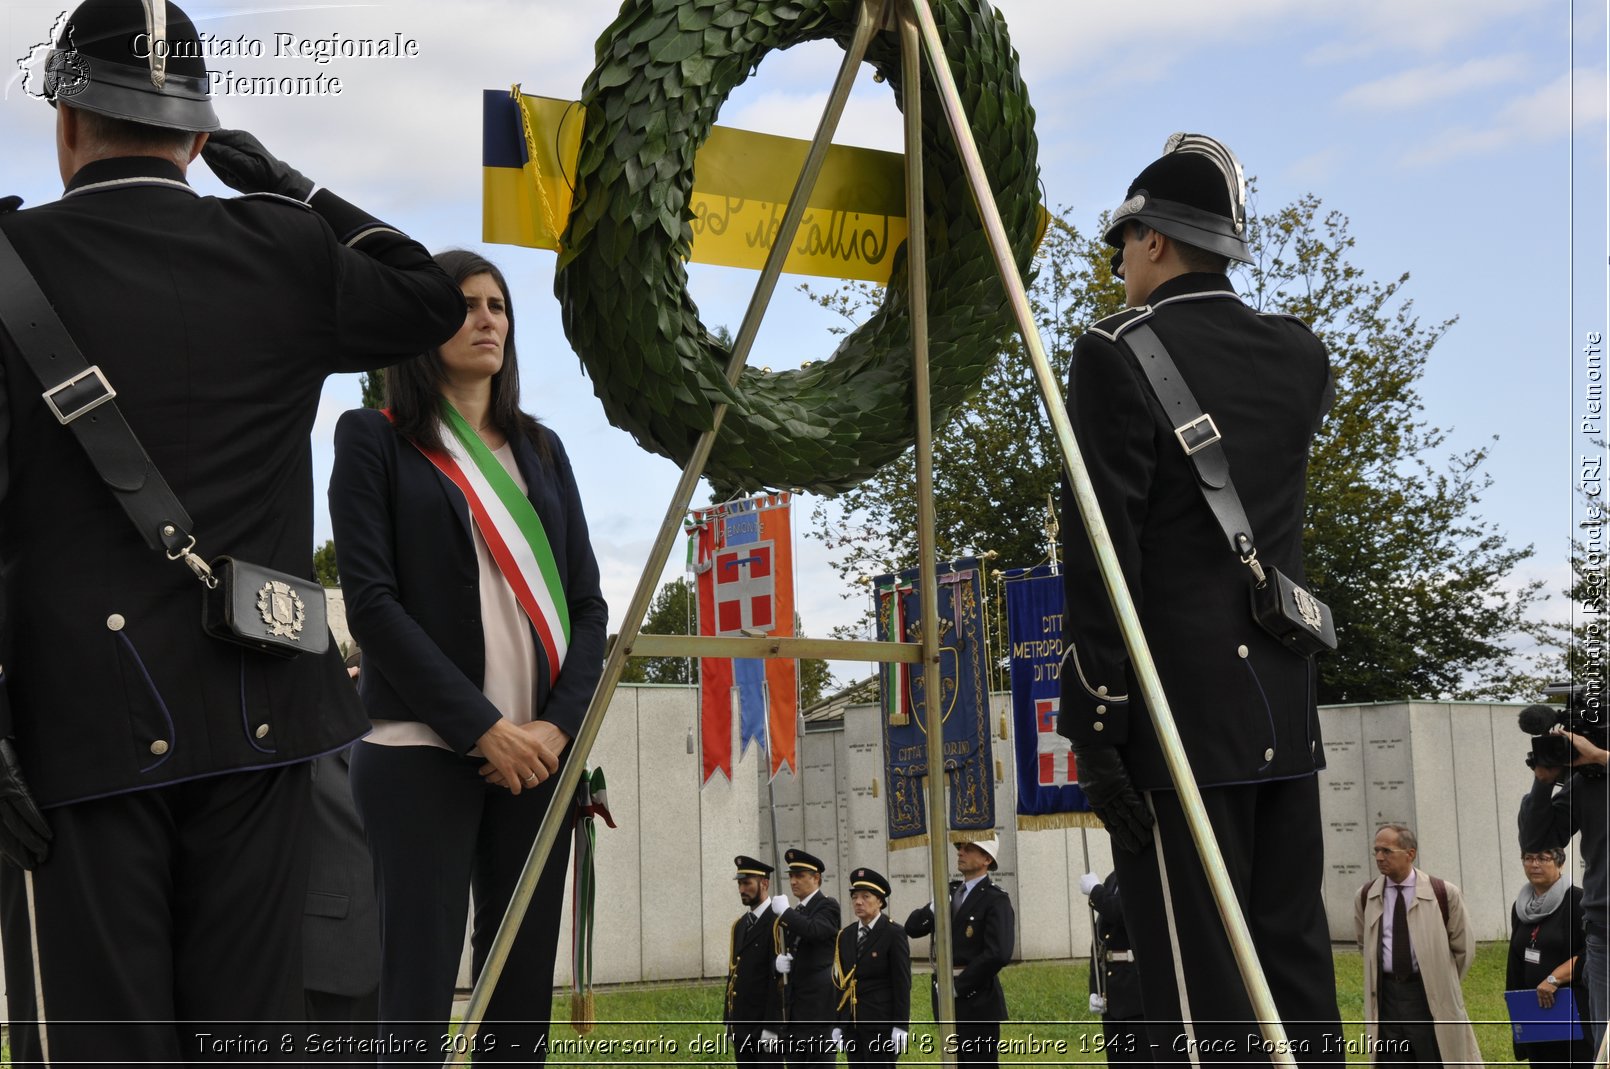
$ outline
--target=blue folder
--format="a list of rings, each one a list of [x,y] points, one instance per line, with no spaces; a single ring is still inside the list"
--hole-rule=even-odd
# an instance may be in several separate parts
[[[1546,1009],[1539,1007],[1536,989],[1506,991],[1504,995],[1510,1016],[1516,1045],[1582,1039],[1583,1033],[1581,1021],[1577,1011],[1572,988],[1568,986],[1558,990],[1552,1007]]]

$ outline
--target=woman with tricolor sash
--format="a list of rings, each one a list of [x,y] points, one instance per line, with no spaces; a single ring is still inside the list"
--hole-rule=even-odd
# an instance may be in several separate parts
[[[350,778],[373,858],[382,922],[381,1063],[442,1062],[466,919],[469,889],[474,888],[473,969],[478,975],[557,782],[556,773],[601,674],[607,613],[575,479],[558,437],[520,410],[511,300],[501,272],[478,255],[456,249],[436,257],[465,293],[466,319],[459,333],[439,348],[386,370],[387,409],[348,411],[337,424],[330,507],[348,621],[365,657],[359,686],[375,730],[354,748]],[[478,1037],[477,1061],[543,1061],[569,840],[561,835],[548,861]]]

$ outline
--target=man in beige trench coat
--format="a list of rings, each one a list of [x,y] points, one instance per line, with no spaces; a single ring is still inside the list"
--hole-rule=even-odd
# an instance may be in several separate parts
[[[1364,886],[1355,902],[1355,933],[1364,961],[1364,1005],[1371,1063],[1458,1064],[1482,1064],[1481,1054],[1464,1005],[1461,983],[1474,957],[1460,888],[1416,869],[1417,839],[1405,824],[1389,824],[1379,828],[1374,841],[1375,864],[1382,875]]]

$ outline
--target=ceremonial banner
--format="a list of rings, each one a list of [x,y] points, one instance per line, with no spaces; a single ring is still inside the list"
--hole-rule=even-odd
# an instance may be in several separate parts
[[[699,635],[708,636],[755,637],[795,635],[789,494],[764,495],[695,510],[686,527],[690,537],[689,566],[696,576]],[[753,741],[768,753],[773,777],[785,765],[797,773],[798,666],[796,660],[747,658],[700,658],[702,785],[718,770],[731,779],[733,694],[738,694],[741,755]]]
[[[585,116],[581,103],[487,89],[483,93],[483,241],[557,250],[572,205],[572,185]],[[760,270],[770,249],[809,146],[809,141],[716,126],[696,155],[694,185],[688,204],[693,212],[691,261]],[[892,270],[893,253],[907,238],[902,154],[836,145],[830,148],[786,264],[784,272],[886,283]]]
[[[1059,674],[1063,652],[1064,591],[1061,577],[1045,565],[1031,569],[1012,569],[1004,572],[1017,781],[1017,817],[1019,830],[1100,825],[1077,781],[1077,769],[1069,741],[1055,732],[1060,696]]]
[[[982,575],[978,560],[970,558],[939,566],[937,579],[940,635],[940,697],[932,705],[938,707],[949,796],[949,829],[954,840],[988,838],[995,831],[993,754],[990,743],[986,645],[982,604]],[[920,665],[883,665],[881,671],[888,836],[891,850],[927,843],[925,787],[930,706]],[[920,609],[916,568],[874,579],[878,639],[914,642],[920,635]]]

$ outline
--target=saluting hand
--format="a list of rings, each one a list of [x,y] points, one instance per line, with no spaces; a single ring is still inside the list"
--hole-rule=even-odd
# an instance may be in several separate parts
[[[247,193],[273,193],[306,202],[313,192],[315,183],[271,154],[256,137],[245,131],[221,129],[211,133],[202,150],[202,157],[220,180],[238,192]]]

